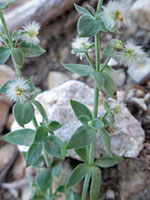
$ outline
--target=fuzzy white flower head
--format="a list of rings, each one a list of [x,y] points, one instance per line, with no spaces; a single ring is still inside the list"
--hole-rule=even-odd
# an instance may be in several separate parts
[[[111,108],[114,114],[119,114],[123,113],[123,109],[125,108],[125,104],[121,101],[117,100],[112,100],[110,103]]]
[[[72,44],[72,48],[75,49],[87,49],[91,44],[91,40],[90,42],[88,37],[81,37],[77,36],[73,41]],[[84,53],[76,53],[78,57],[79,56],[81,60],[82,60],[82,59],[84,55]],[[74,52],[73,54],[75,54]]]
[[[24,34],[23,35],[22,39],[29,43],[35,44],[39,44],[40,42],[40,41],[37,36],[39,32],[40,28],[40,24],[34,21],[32,22],[28,22],[30,23],[24,26],[23,27],[23,28],[26,33]]]
[[[15,102],[25,102],[30,96],[30,87],[26,80],[25,80],[21,78],[18,79],[13,81],[12,81],[9,83],[7,89],[8,87],[6,94],[9,98]]]
[[[145,60],[146,59],[146,55],[142,49],[142,47],[140,46],[135,45],[129,42],[128,41],[125,45],[124,51],[120,53],[119,60],[120,58],[120,64],[122,64],[129,67],[132,65],[136,65],[136,64]]]
[[[107,28],[112,29],[119,28],[127,23],[128,17],[128,11],[129,7],[126,2],[125,0],[118,1],[114,0],[114,1],[112,0],[111,1],[110,0],[106,6],[103,6],[102,19],[104,23]]]

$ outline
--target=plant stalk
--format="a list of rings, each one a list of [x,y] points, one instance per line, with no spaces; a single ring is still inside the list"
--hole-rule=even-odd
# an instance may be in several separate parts
[[[90,57],[88,53],[85,53],[87,59],[89,63],[92,67],[95,72],[96,70],[95,66]]]
[[[83,186],[83,190],[81,200],[86,200],[87,193],[90,180],[91,177],[91,173],[88,173],[85,178],[84,185]]]
[[[100,72],[100,44],[99,35],[98,33],[95,37],[95,43],[96,59],[96,72]],[[93,114],[94,118],[97,118],[98,112],[99,93],[99,89],[96,87],[96,83],[94,81],[94,109]],[[85,178],[84,183],[83,191],[82,192],[82,196],[81,200],[86,200],[87,192],[91,176],[92,175],[88,173]],[[94,163],[94,158],[95,146],[95,142],[94,142],[90,145],[89,154],[89,164],[92,166]],[[94,66],[93,65],[89,59],[87,55],[86,56],[89,62],[93,69],[93,66],[94,68],[95,70],[95,66]]]
[[[97,8],[97,14],[99,14],[101,10],[103,4],[103,0],[99,0]]]
[[[3,17],[3,13],[4,12],[0,11],[0,15],[1,21],[2,23],[6,34],[11,47],[12,49],[13,47],[13,43],[11,37],[7,28],[7,27],[4,16]]]

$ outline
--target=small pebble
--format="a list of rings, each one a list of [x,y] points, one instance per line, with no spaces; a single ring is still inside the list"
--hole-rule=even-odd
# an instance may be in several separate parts
[[[113,190],[108,190],[106,195],[106,199],[112,200],[115,199],[115,194]]]
[[[145,93],[145,92],[141,90],[137,90],[135,94],[137,96],[135,97],[141,98],[139,97],[144,97]]]
[[[150,93],[146,93],[148,94],[145,94],[144,99],[145,102],[148,102],[150,99]]]

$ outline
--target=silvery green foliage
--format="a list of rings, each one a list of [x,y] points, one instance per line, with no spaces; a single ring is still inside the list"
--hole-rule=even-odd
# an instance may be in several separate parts
[[[106,113],[101,117],[97,117],[99,98],[99,89],[103,88],[108,97],[116,99],[116,90],[115,85],[111,77],[113,69],[108,65],[110,58],[115,57],[119,59],[120,63],[130,67],[130,64],[141,62],[146,56],[142,49],[134,44],[128,43],[124,44],[119,40],[114,39],[107,43],[101,54],[107,59],[104,63],[100,63],[100,51],[99,32],[118,32],[118,28],[127,24],[128,8],[123,1],[110,0],[106,6],[102,7],[103,1],[101,0],[98,1],[97,10],[88,5],[86,9],[75,4],[75,8],[81,15],[78,20],[77,26],[78,36],[73,40],[72,47],[72,53],[77,55],[82,60],[83,57],[87,58],[89,65],[77,64],[62,64],[64,68],[69,70],[82,76],[91,76],[94,81],[95,94],[93,106],[95,111],[92,113],[87,106],[71,99],[70,103],[76,117],[82,124],[75,132],[72,136],[69,141],[63,142],[60,138],[55,135],[55,131],[61,128],[63,125],[56,121],[51,121],[48,117],[46,112],[41,104],[35,99],[40,91],[32,84],[32,78],[25,80],[22,75],[21,68],[26,57],[37,57],[46,52],[39,46],[40,42],[38,37],[40,26],[37,22],[30,22],[19,30],[14,30],[12,34],[9,33],[7,27],[3,14],[3,10],[9,7],[15,1],[4,0],[0,0],[0,17],[5,33],[1,29],[0,34],[0,64],[4,64],[11,56],[16,72],[17,76],[16,80],[6,82],[0,89],[0,93],[6,95],[12,99],[15,103],[13,107],[13,113],[16,120],[22,129],[9,133],[2,138],[6,141],[18,145],[28,146],[28,151],[22,154],[26,161],[26,166],[33,166],[39,168],[39,172],[36,181],[29,177],[30,185],[34,191],[30,199],[43,199],[41,200],[57,199],[62,193],[66,193],[66,200],[86,200],[88,186],[90,189],[90,200],[98,200],[101,186],[101,168],[105,168],[113,166],[122,161],[122,158],[112,154],[111,150],[111,146],[108,129],[116,129],[114,122],[114,115],[120,113],[125,105],[121,102],[110,104],[107,99],[103,102]],[[83,162],[76,166],[64,184],[59,186],[54,192],[52,185],[54,176],[59,177],[61,170],[60,163],[67,155],[67,149],[73,149]],[[94,146],[97,134],[100,137],[106,149],[107,155],[102,156],[98,159],[94,160]],[[72,187],[84,179],[83,191],[81,196],[73,191]],[[37,123],[34,110],[36,106],[42,117],[41,123]],[[32,120],[36,129],[29,129],[24,126]],[[90,55],[95,47],[96,61],[94,62]]]

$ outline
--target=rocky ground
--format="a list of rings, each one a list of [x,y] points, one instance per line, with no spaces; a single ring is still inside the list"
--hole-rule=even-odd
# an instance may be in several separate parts
[[[125,134],[130,135],[129,141],[133,141],[129,146],[125,146],[126,150],[122,155],[125,156],[124,161],[117,166],[103,170],[103,181],[102,192],[107,191],[106,199],[123,200],[150,200],[150,112],[150,27],[150,0],[141,1],[143,0],[131,1],[132,6],[130,10],[131,14],[131,21],[126,29],[121,30],[122,34],[115,36],[111,34],[101,34],[101,48],[103,48],[106,42],[114,37],[125,41],[130,40],[143,47],[149,57],[147,61],[143,66],[139,66],[136,71],[132,71],[119,65],[119,61],[112,59],[109,64],[115,69],[120,69],[119,74],[113,74],[113,78],[117,86],[118,93],[123,99],[129,110],[125,112],[130,121],[130,131],[124,130]],[[70,53],[72,39],[76,36],[76,24],[78,16],[72,6],[60,15],[45,21],[42,27],[40,36],[41,42],[41,46],[47,50],[46,54],[37,59],[26,60],[23,70],[25,77],[29,77],[33,74],[33,80],[36,86],[41,88],[44,92],[47,89],[52,91],[48,92],[50,99],[56,98],[61,99],[61,96],[54,95],[56,87],[65,82],[71,80],[84,82],[92,88],[93,86],[92,79],[88,77],[84,78],[66,71],[61,65],[61,62],[80,63],[80,60]],[[0,139],[0,200],[29,200],[30,190],[27,180],[27,175],[36,176],[37,170],[32,168],[25,169],[25,163],[16,146],[4,142]],[[7,97],[0,95],[0,136],[8,132],[14,120],[11,112],[12,104]],[[0,67],[0,85],[11,79],[14,79],[15,75],[13,70],[11,60],[7,63],[10,67],[4,65]],[[79,162],[72,158],[67,158],[63,164],[63,176],[68,175],[72,168]],[[85,94],[84,100],[90,107],[92,99],[91,94],[87,100]],[[94,5],[93,1],[86,1],[80,0],[78,4],[85,6],[87,2]],[[130,147],[136,147],[137,153],[133,155]],[[124,138],[120,138],[121,143],[128,144]],[[87,91],[88,95],[93,90],[88,87]],[[79,193],[81,190],[81,184],[76,189]],[[56,106],[59,107],[59,103],[63,105],[64,102],[59,101]],[[57,117],[61,120],[61,116],[57,111]],[[139,134],[143,138],[139,144]],[[79,125],[75,121],[74,128]],[[42,94],[40,99],[44,98],[44,94]],[[130,156],[125,153],[130,151]],[[131,126],[135,123],[135,129]],[[57,185],[58,181],[57,179],[54,184]],[[42,102],[48,101],[45,98]],[[123,126],[128,127],[129,123]],[[86,59],[82,61],[86,64]],[[82,89],[88,86],[83,86]],[[123,125],[123,124],[120,125],[120,129]],[[60,86],[66,88],[67,86]],[[137,126],[138,130],[136,131]]]

